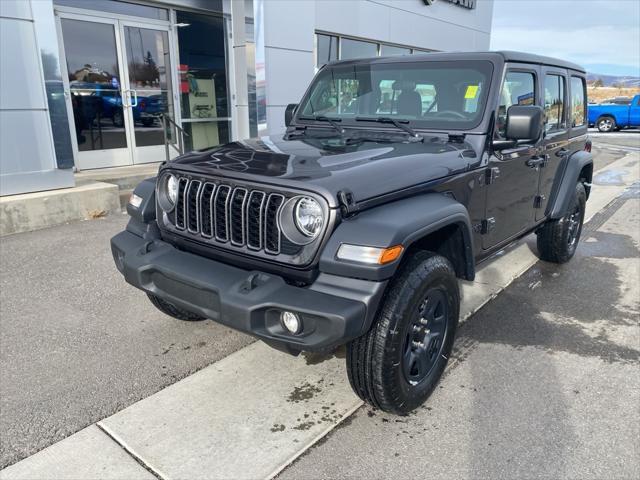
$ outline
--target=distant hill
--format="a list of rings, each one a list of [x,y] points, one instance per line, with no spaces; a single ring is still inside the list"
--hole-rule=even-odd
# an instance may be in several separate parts
[[[595,81],[601,79],[605,87],[606,86],[612,86],[618,84],[628,88],[636,87],[640,87],[640,77],[627,76],[623,76],[603,75],[595,73],[587,73],[587,81],[590,82]]]

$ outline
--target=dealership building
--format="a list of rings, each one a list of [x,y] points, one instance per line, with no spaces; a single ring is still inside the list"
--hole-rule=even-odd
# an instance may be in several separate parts
[[[318,68],[331,60],[386,55],[410,55],[415,52],[485,50],[489,49],[493,0],[143,0],[0,0],[0,196],[76,187],[78,172],[158,162],[184,151],[284,130],[285,105],[298,102]]]

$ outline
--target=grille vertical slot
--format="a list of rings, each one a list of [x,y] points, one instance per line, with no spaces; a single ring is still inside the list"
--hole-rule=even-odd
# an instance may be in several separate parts
[[[215,238],[220,241],[225,242],[229,241],[228,228],[228,220],[227,209],[229,201],[231,188],[226,185],[220,185],[215,196],[214,205]]]
[[[284,202],[285,197],[280,194],[270,194],[266,202],[265,215],[265,228],[264,249],[266,253],[272,254],[276,254],[280,253],[281,243],[281,236],[278,224],[278,216]]]
[[[262,247],[263,227],[262,229],[263,219],[263,210],[266,198],[266,194],[264,192],[255,190],[250,193],[248,202],[247,203],[247,230],[246,239],[248,247],[255,250],[260,250]]]
[[[187,178],[180,178],[178,185],[178,191],[176,203],[175,208],[175,224],[177,228],[182,230],[186,228],[185,221],[185,206],[187,202],[185,201],[186,189],[188,182]]]
[[[200,207],[201,211],[200,215],[201,221],[201,231],[203,237],[210,238],[213,236],[214,229],[213,224],[213,211],[212,211],[215,186],[213,183],[208,182],[203,185],[200,200]]]
[[[231,243],[237,246],[243,246],[245,243],[245,203],[247,199],[247,190],[239,187],[234,189],[231,197],[230,206],[230,215]]]
[[[200,212],[199,197],[202,184],[200,181],[194,180],[189,183],[186,194],[186,214],[187,218],[186,222],[188,231],[192,233],[199,233],[200,220],[199,216]]]

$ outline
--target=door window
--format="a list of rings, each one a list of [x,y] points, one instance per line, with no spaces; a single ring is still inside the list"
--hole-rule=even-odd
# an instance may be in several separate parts
[[[75,133],[79,152],[106,149],[127,148],[127,140],[125,131],[118,58],[116,46],[114,25],[63,18],[61,24],[70,94],[75,127]]]
[[[129,26],[124,26],[124,32],[129,84],[132,95],[131,100],[136,147],[164,144],[164,136],[161,126],[160,116],[164,114],[173,117],[173,92],[171,82],[171,71],[169,59],[170,50],[168,32]]]
[[[535,105],[535,77],[532,72],[508,71],[501,92],[497,115],[497,129],[498,136],[504,138],[506,133],[506,122],[508,109],[513,105]]]
[[[586,90],[584,80],[580,77],[571,77],[571,121],[572,127],[577,127],[585,125],[586,121]]]
[[[566,125],[564,114],[565,88],[564,77],[557,75],[548,75],[545,77],[544,90],[544,107],[546,122],[546,132],[564,129]]]

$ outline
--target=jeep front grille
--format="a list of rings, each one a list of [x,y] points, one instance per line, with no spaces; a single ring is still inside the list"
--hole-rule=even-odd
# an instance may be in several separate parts
[[[244,247],[254,251],[261,251],[271,255],[286,254],[294,254],[302,248],[292,243],[283,236],[278,223],[279,213],[287,198],[282,194],[241,186],[233,186],[201,180],[180,177],[178,184],[178,198],[170,219],[178,232],[189,233],[206,241],[227,246]]]

